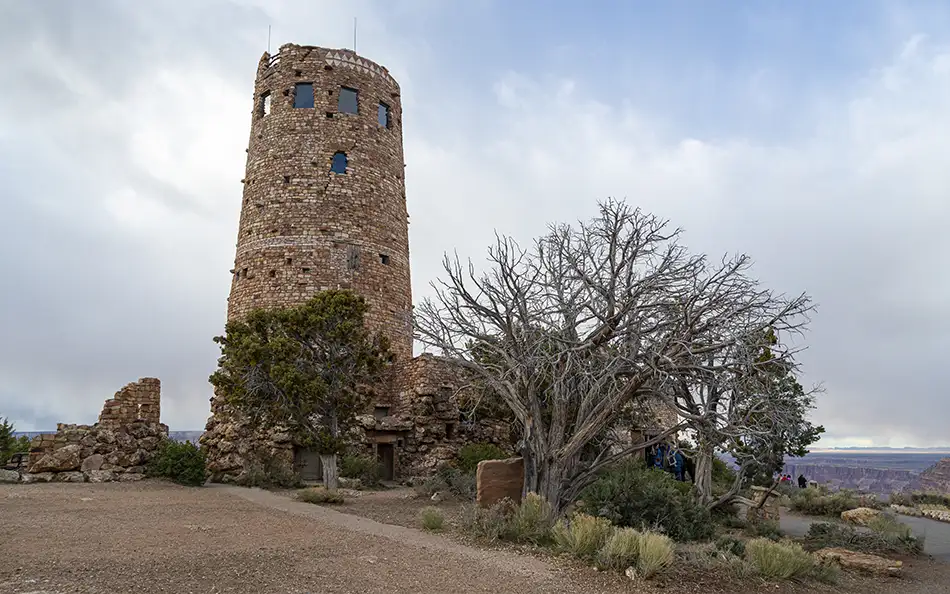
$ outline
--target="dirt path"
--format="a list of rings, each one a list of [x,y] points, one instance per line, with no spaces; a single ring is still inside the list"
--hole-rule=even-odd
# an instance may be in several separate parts
[[[601,592],[611,594],[630,591],[629,584],[611,575],[575,576],[533,558],[470,548],[433,535],[350,516],[267,492],[223,487],[192,489],[148,481],[134,484],[43,484],[0,486],[0,594],[165,592],[238,593],[463,593],[530,594],[534,593]]]
[[[273,509],[319,520],[323,524],[345,530],[392,541],[392,546],[406,546],[426,549],[440,556],[457,557],[459,562],[480,564],[489,570],[522,576],[538,582],[553,580],[556,576],[550,565],[537,558],[524,555],[516,555],[506,552],[474,548],[456,543],[441,536],[406,527],[380,523],[368,518],[342,513],[331,508],[295,501],[285,496],[259,489],[249,489],[226,486],[210,487],[224,491],[236,497]],[[376,497],[380,499],[387,497],[385,492]]]

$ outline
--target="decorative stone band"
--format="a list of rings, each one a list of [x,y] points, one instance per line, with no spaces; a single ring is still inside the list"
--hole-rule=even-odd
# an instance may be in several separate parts
[[[341,238],[306,236],[279,236],[263,238],[243,243],[236,250],[237,258],[247,253],[269,248],[292,247],[296,248],[321,247],[334,243],[346,245],[359,246],[363,248],[376,250],[380,253],[388,254],[394,261],[403,261],[402,255],[398,253],[393,253],[392,248],[369,242],[355,240],[351,238]]]
[[[332,51],[327,53],[325,59],[328,64],[334,67],[343,67],[353,69],[370,75],[374,77],[379,76],[384,78],[394,86],[398,86],[394,78],[383,68],[367,60],[342,53]]]

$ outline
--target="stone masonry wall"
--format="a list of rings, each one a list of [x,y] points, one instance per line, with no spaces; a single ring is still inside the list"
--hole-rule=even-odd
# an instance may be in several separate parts
[[[154,378],[143,378],[122,388],[113,398],[106,401],[97,423],[93,425],[58,424],[56,433],[37,436],[32,440],[27,472],[20,474],[19,480],[26,482],[46,482],[50,481],[79,482],[133,481],[144,478],[145,466],[155,454],[161,441],[168,436],[168,427],[159,422],[160,398],[160,381]]]
[[[255,308],[299,304],[320,290],[349,287],[363,296],[370,304],[366,325],[387,335],[399,360],[407,360],[412,357],[411,292],[402,135],[402,112],[399,86],[384,68],[349,51],[285,44],[274,57],[265,53],[260,62],[255,85],[243,199],[227,318],[235,319]],[[312,83],[314,108],[295,108],[296,83]],[[338,104],[342,88],[358,91],[358,114],[340,112]],[[346,174],[332,173],[330,164],[336,151],[347,156]],[[378,123],[379,105],[388,106],[388,127]],[[264,114],[263,98],[270,97],[269,113]]]

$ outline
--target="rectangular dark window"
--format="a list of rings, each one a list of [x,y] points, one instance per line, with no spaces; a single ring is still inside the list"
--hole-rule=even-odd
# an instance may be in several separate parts
[[[376,406],[374,410],[374,416],[376,420],[380,420],[390,415],[390,408],[386,406]]]
[[[381,263],[385,265],[389,265],[390,261],[390,256],[386,254],[379,254]]]
[[[271,96],[270,92],[266,92],[261,95],[260,110],[260,116],[262,117],[270,114],[271,108]]]
[[[390,109],[388,105],[384,103],[380,102],[378,106],[378,121],[379,125],[385,128],[390,128]]]
[[[298,83],[295,85],[294,100],[294,108],[314,108],[314,100],[313,87],[312,83]]]
[[[349,113],[354,114],[358,113],[358,91],[352,88],[342,87],[340,91],[338,103],[338,111],[342,113]]]

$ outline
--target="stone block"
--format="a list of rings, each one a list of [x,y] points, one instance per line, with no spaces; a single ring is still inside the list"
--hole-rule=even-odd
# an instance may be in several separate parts
[[[82,472],[96,471],[100,470],[104,462],[104,457],[100,454],[93,454],[83,460],[80,468]]]
[[[842,521],[859,526],[868,526],[872,520],[882,515],[882,512],[874,509],[862,507],[842,512],[841,517]]]
[[[78,471],[72,471],[66,472],[55,473],[52,479],[56,482],[67,482],[80,483],[85,482],[85,477],[83,473]]]
[[[110,470],[93,470],[84,473],[87,481],[91,483],[95,483],[110,482],[116,480],[116,474]]]
[[[900,575],[902,571],[902,561],[897,561],[874,555],[856,552],[841,548],[826,548],[818,551],[814,554],[821,562],[834,564],[844,568],[871,574],[895,577]]]
[[[41,473],[21,473],[21,481],[25,483],[29,483],[50,482],[53,478],[53,473],[47,472]]]
[[[476,504],[482,507],[489,507],[507,497],[516,503],[520,503],[524,482],[524,463],[523,458],[518,457],[501,460],[486,460],[479,463],[476,472],[477,495]]]
[[[13,483],[20,482],[20,474],[17,470],[12,470],[0,469],[0,483]]]

